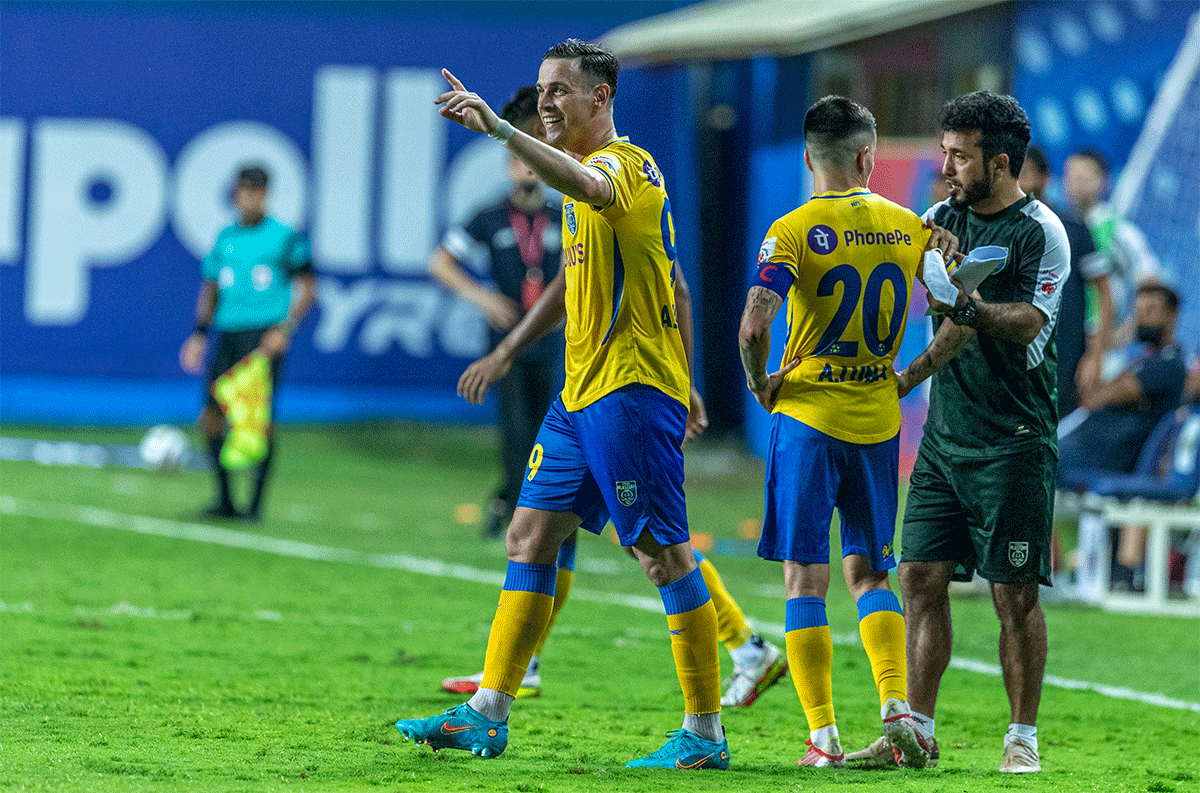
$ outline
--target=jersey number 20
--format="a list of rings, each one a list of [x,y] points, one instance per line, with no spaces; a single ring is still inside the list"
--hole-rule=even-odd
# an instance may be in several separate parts
[[[841,339],[848,327],[861,297],[862,303],[862,324],[863,338],[869,351],[876,356],[883,356],[892,350],[900,330],[908,300],[908,284],[902,269],[893,262],[882,262],[873,269],[867,279],[865,291],[859,270],[848,264],[838,265],[827,271],[818,284],[817,297],[832,297],[835,292],[835,285],[840,282],[843,286],[841,299],[833,318],[818,342],[814,355],[828,355],[855,358],[858,354],[858,341]],[[879,336],[879,317],[884,283],[889,281],[893,284],[894,304],[885,338]]]

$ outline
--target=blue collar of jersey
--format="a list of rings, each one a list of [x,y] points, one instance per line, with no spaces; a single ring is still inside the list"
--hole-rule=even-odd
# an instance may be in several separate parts
[[[812,196],[813,199],[829,199],[871,195],[871,190],[863,188],[854,188],[848,191],[828,191],[824,193]]]

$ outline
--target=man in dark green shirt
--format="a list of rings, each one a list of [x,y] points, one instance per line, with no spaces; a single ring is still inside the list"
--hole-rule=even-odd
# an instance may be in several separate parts
[[[989,583],[1001,626],[1000,655],[1012,714],[1000,771],[1020,773],[1040,771],[1035,725],[1046,656],[1046,626],[1038,599],[1039,583],[1049,584],[1049,559],[1056,462],[1056,380],[1054,335],[1061,289],[1069,273],[1069,242],[1058,216],[1020,189],[1017,179],[1031,134],[1028,117],[1012,97],[977,91],[948,102],[942,112],[943,173],[952,189],[950,198],[929,209],[925,216],[958,237],[962,251],[999,245],[1007,256],[970,297],[960,289],[954,312],[938,319],[934,341],[896,378],[901,397],[932,374],[929,416],[910,484],[903,525],[903,552],[898,570],[906,609],[909,700],[913,718],[929,740],[933,737],[934,711],[939,685],[951,655],[950,580],[970,580],[976,569]],[[856,755],[883,757],[869,749]]]

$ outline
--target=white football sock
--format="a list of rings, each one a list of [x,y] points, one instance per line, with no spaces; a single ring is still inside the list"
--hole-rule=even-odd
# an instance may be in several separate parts
[[[507,721],[514,697],[498,690],[480,687],[470,699],[468,705],[487,718],[496,721]]]
[[[1004,745],[1006,749],[1013,739],[1019,738],[1031,745],[1034,751],[1038,751],[1037,730],[1036,726],[1013,723],[1009,726],[1004,738]]]
[[[693,714],[685,713],[682,728],[706,740],[717,742],[723,741],[724,733],[721,723],[719,712],[702,714]]]
[[[910,711],[911,716],[922,736],[927,739],[934,737],[935,721],[933,718],[924,715],[915,711]]]
[[[761,663],[766,653],[766,648],[761,638],[756,634],[741,645],[728,651],[736,667],[751,668]]]
[[[836,725],[830,725],[810,732],[810,740],[813,746],[823,750],[826,748],[831,739],[839,738],[838,729]]]

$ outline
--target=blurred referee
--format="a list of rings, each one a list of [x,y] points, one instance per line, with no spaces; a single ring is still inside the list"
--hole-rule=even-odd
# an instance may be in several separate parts
[[[238,221],[221,231],[202,265],[203,283],[198,297],[195,328],[181,349],[180,364],[187,373],[198,374],[202,371],[210,329],[219,331],[205,383],[205,402],[198,423],[208,443],[217,485],[217,500],[203,512],[206,517],[259,519],[265,485],[274,455],[274,422],[268,427],[267,455],[253,469],[253,492],[246,511],[237,510],[231,497],[228,470],[221,465],[220,454],[227,428],[226,417],[212,394],[212,382],[253,351],[261,351],[271,362],[272,398],[277,392],[282,364],[296,326],[308,311],[316,298],[316,284],[307,238],[265,213],[269,175],[262,167],[249,166],[238,172],[234,194]],[[291,288],[294,279],[300,289]]]

